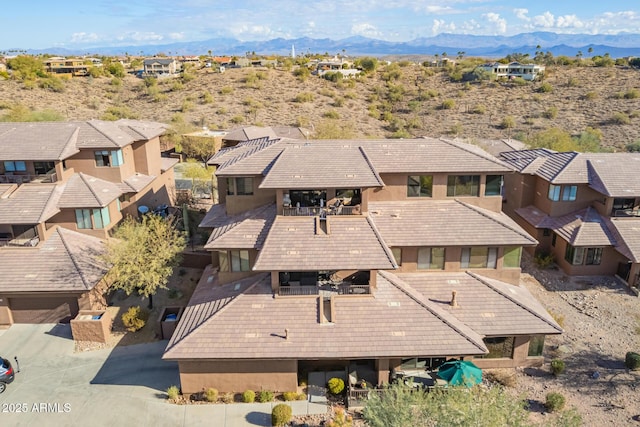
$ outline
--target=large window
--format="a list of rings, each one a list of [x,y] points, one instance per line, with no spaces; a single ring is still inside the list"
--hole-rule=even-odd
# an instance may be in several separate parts
[[[95,229],[102,229],[108,226],[110,222],[110,218],[109,211],[108,207],[103,207],[105,208],[93,209],[93,220]]]
[[[456,175],[454,176],[448,176],[447,191],[447,196],[451,197],[456,196],[479,196],[479,191],[480,175]]]
[[[502,195],[503,179],[503,175],[487,175],[486,180],[485,192],[485,196],[495,196]]]
[[[55,166],[54,162],[34,162],[34,170],[36,174],[40,175],[44,175],[50,172],[55,170]]]
[[[235,178],[227,178],[227,195],[253,195],[253,177],[237,177]]]
[[[424,175],[422,176],[408,176],[407,193],[407,197],[432,197],[433,175]]]
[[[515,338],[513,337],[488,337],[483,340],[489,351],[489,353],[480,357],[484,358],[513,358],[513,353]]]
[[[538,335],[530,337],[528,352],[528,357],[537,357],[542,356],[544,347],[545,335]]]
[[[504,247],[503,264],[503,268],[516,268],[520,267],[521,255],[521,251],[522,247],[518,246],[514,247]]]
[[[322,190],[292,190],[289,192],[292,206],[309,207],[319,206],[327,201],[326,191]]]
[[[629,210],[634,208],[635,204],[635,198],[614,198],[612,210],[612,215],[614,216],[616,215],[616,211],[624,211]]]
[[[445,257],[445,248],[439,247],[422,247],[418,249],[418,257],[417,268],[423,270],[440,270],[444,269]]]
[[[600,265],[603,251],[603,248],[599,247],[577,247],[567,244],[565,252],[565,260],[574,265]]]
[[[469,248],[463,248],[461,255],[461,268],[496,268],[497,254],[497,248],[493,247],[473,247]]]
[[[21,172],[26,171],[26,163],[23,161],[4,161],[4,166],[5,172]]]
[[[357,205],[361,203],[361,189],[336,189],[336,198],[342,199],[345,204],[353,206]]]
[[[401,266],[402,262],[402,252],[401,248],[395,247],[393,248],[391,248],[392,253],[394,257],[395,261],[398,266]]]
[[[75,209],[77,229],[91,229],[92,225],[90,211],[89,209]]]
[[[232,250],[230,251],[223,251],[219,252],[219,263],[220,271],[225,272],[243,272],[250,271],[249,258],[249,250]]]
[[[96,166],[101,167],[115,167],[120,166],[124,163],[122,150],[99,150],[94,152]]]
[[[553,201],[559,201],[560,199],[563,201],[575,201],[577,196],[577,185],[559,185],[549,184],[548,198]]]
[[[110,216],[108,206],[103,208],[89,209],[75,209],[77,229],[102,229],[106,227],[110,224]]]

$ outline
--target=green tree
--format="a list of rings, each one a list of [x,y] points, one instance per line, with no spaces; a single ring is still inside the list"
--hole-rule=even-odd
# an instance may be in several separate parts
[[[156,215],[143,215],[140,223],[131,217],[126,218],[122,224],[117,228],[112,239],[107,242],[107,251],[103,258],[112,267],[106,277],[111,289],[123,289],[127,295],[136,292],[141,296],[149,298],[149,308],[152,308],[152,296],[160,289],[165,289],[169,278],[181,259],[181,254],[186,245],[185,236],[173,226],[173,222]]]
[[[7,61],[7,67],[13,71],[14,78],[18,80],[32,80],[38,77],[46,77],[46,75],[43,62],[39,58],[29,55],[20,55]]]
[[[370,73],[375,71],[378,65],[378,62],[376,58],[370,57],[364,57],[356,61],[356,66],[360,68],[366,73]]]
[[[123,64],[119,62],[112,62],[108,65],[107,70],[112,76],[122,78],[126,75],[125,70]]]

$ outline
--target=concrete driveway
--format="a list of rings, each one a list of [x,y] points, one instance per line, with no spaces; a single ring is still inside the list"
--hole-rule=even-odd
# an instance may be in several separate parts
[[[0,397],[0,420],[2,425],[23,426],[43,425],[50,426],[102,426],[125,425],[152,426],[218,426],[223,427],[270,426],[271,403],[259,404],[174,405],[167,403],[165,391],[170,385],[180,385],[177,364],[160,360],[167,341],[79,353],[75,353],[69,325],[49,325],[13,325],[10,329],[0,331],[0,355],[13,361],[13,356],[18,356],[21,371]],[[291,403],[295,415],[327,412],[327,406],[304,401]]]

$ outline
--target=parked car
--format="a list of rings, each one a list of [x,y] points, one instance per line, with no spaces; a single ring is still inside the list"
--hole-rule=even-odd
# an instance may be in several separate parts
[[[11,383],[14,379],[15,373],[9,360],[0,357],[0,393],[4,392],[7,384]]]

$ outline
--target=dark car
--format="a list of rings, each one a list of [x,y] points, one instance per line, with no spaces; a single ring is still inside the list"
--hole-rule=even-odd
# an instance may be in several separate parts
[[[15,374],[11,364],[7,359],[0,357],[0,393],[4,392],[7,384],[13,382]]]

